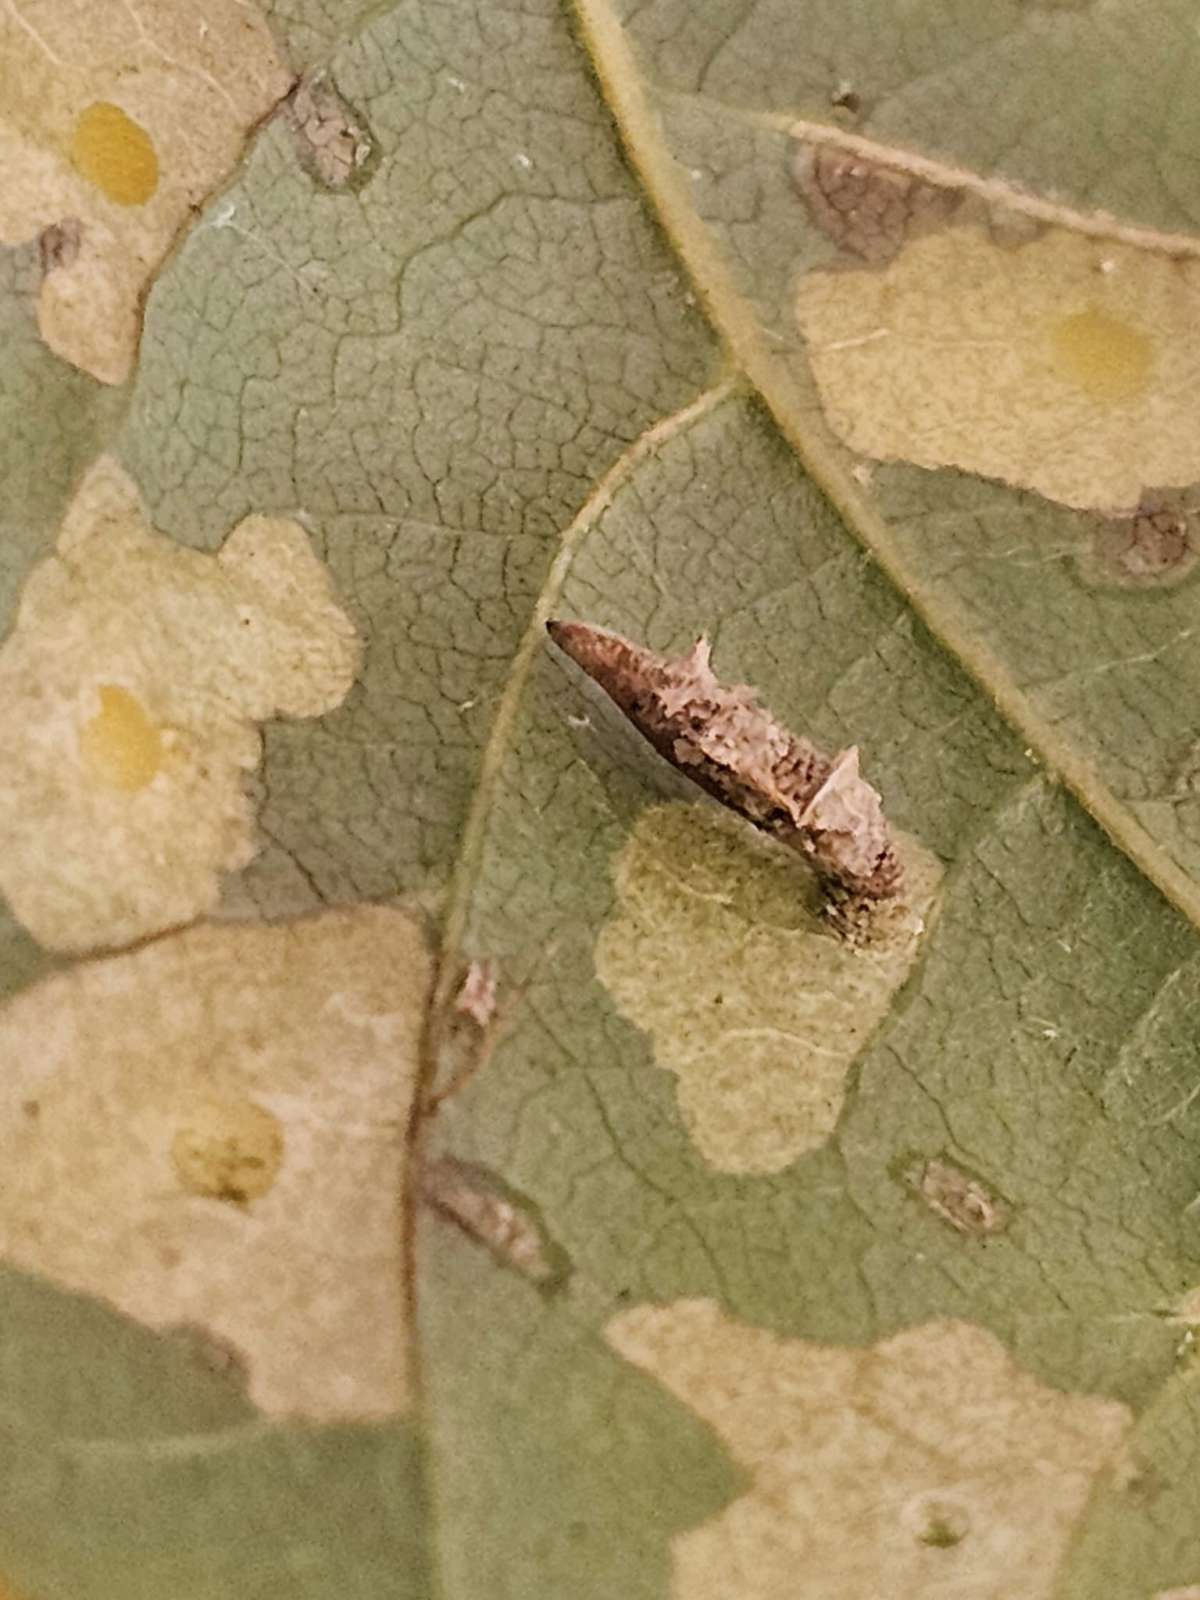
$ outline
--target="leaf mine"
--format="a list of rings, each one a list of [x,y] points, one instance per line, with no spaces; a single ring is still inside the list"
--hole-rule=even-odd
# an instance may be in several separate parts
[[[851,1600],[887,1595],[912,1600],[993,1600],[1001,1593],[1027,1600],[1051,1600],[1057,1571],[1097,1476],[1116,1459],[1133,1419],[1125,1404],[1093,1395],[1060,1393],[1020,1369],[992,1333],[963,1321],[930,1321],[860,1351],[789,1338],[735,1322],[710,1300],[631,1308],[608,1323],[607,1341],[715,1427],[751,1480],[751,1488],[716,1517],[674,1539],[671,1594],[679,1600],[793,1600],[801,1572],[805,1600]]]
[[[828,1139],[840,1114],[850,1067],[882,1019],[915,960],[942,871],[935,858],[904,835],[897,844],[907,872],[906,895],[896,902],[886,930],[862,950],[827,934],[811,877],[796,859],[725,811],[672,802],[643,811],[615,866],[616,903],[595,944],[595,970],[623,1016],[650,1035],[656,1064],[677,1076],[680,1115],[700,1155],[720,1172],[762,1174],[780,1171]]]
[[[797,314],[829,425],[850,447],[876,459],[908,461],[927,468],[952,466],[1028,488],[1071,506],[1109,511],[1136,507],[1145,487],[1185,486],[1200,478],[1200,440],[1193,422],[1200,396],[1200,262],[1055,228],[1017,248],[1003,248],[981,227],[963,225],[911,240],[880,272],[811,272],[797,289]]]
[[[215,556],[182,548],[152,530],[133,482],[114,461],[104,458],[89,471],[64,521],[57,552],[37,567],[26,584],[14,632],[0,649],[0,737],[6,756],[0,779],[0,887],[27,930],[47,948],[72,952],[116,946],[191,920],[216,904],[221,872],[243,867],[254,853],[253,820],[242,777],[260,758],[257,723],[277,713],[312,716],[339,704],[354,679],[360,656],[359,643],[303,528],[288,519],[245,517]]]
[[[21,993],[0,1015],[0,1165],[5,1173],[0,1258],[73,1290],[96,1295],[152,1327],[195,1326],[237,1355],[253,1402],[268,1413],[329,1419],[382,1417],[404,1408],[408,1394],[404,1248],[397,1206],[431,965],[419,928],[400,911],[365,907],[272,926],[204,925],[116,956],[77,965]]]

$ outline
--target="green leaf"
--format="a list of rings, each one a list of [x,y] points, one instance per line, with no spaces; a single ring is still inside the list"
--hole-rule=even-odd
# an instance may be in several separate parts
[[[17,1596],[438,1595],[453,1600],[904,1595],[1182,1600],[1200,1581],[1190,1349],[1200,1283],[1195,1042],[1200,976],[1193,588],[1200,537],[1194,109],[1171,88],[1195,50],[1193,19],[1162,5],[758,5],[295,2],[264,5],[238,57],[235,11],[215,8],[201,74],[169,4],[60,58],[62,18],[0,34],[6,64],[34,57],[55,93],[23,99],[1,134],[59,198],[99,171],[78,249],[121,240],[120,295],[149,281],[135,363],[89,300],[54,302],[34,265],[46,205],[6,212],[4,583],[5,873],[0,1328],[0,1578]],[[552,617],[578,618],[675,655],[707,635],[715,671],[829,754],[856,747],[907,864],[904,919],[855,952],[822,922],[804,863],[701,795],[546,638]],[[66,161],[86,106],[115,102],[105,136],[156,155],[161,211],[121,222],[131,180],[106,144]],[[225,109],[170,110],[202,81],[226,88]],[[201,182],[186,117],[220,131]]]

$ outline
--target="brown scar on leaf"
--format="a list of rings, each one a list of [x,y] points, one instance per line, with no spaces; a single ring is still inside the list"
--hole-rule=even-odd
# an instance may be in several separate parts
[[[39,246],[43,276],[55,270],[71,266],[79,256],[83,235],[83,227],[79,218],[68,217],[45,228],[39,236]]]
[[[436,1213],[457,1226],[467,1236],[486,1247],[498,1261],[543,1288],[559,1287],[567,1275],[567,1265],[561,1249],[550,1241],[532,1206],[505,1186],[486,1167],[443,1156],[426,1164],[422,1172],[421,1197]]]
[[[364,173],[375,148],[370,135],[324,73],[318,72],[301,80],[290,101],[290,120],[302,162],[316,179],[330,189],[343,189],[353,186]]]
[[[592,677],[658,753],[711,796],[807,859],[818,879],[828,921],[852,943],[868,938],[877,906],[898,896],[903,873],[878,792],[860,776],[858,750],[852,746],[831,758],[807,740],[788,731],[760,704],[749,685],[722,685],[711,671],[709,642],[701,637],[690,653],[677,657],[662,656],[610,631],[579,622],[551,620],[545,625],[555,643]]]
[[[937,1216],[961,1233],[974,1236],[986,1236],[1002,1232],[1008,1225],[1011,1213],[1007,1204],[989,1191],[984,1185],[954,1164],[937,1158],[913,1166],[905,1175],[912,1188]]]
[[[486,958],[474,960],[470,963],[454,1001],[455,1011],[470,1018],[480,1029],[486,1029],[496,1011],[497,997],[497,976],[494,962]]]
[[[1080,562],[1082,577],[1090,583],[1130,589],[1167,588],[1181,581],[1194,571],[1200,552],[1200,506],[1195,489],[1146,489],[1133,511],[1097,519],[1090,549]]]
[[[818,227],[840,248],[871,264],[886,263],[894,257],[914,231],[927,231],[946,222],[962,202],[961,191],[933,185],[907,174],[832,147],[816,147],[800,142],[792,158],[792,181]]]
[[[857,118],[862,109],[862,97],[849,80],[840,80],[830,94],[830,104],[833,108],[845,111],[852,117]]]
[[[443,1103],[460,1093],[488,1063],[513,1006],[526,992],[528,983],[513,987],[501,1002],[499,998],[499,976],[496,963],[489,958],[476,958],[469,962],[451,998],[434,1021],[434,1054],[438,1060],[440,1086],[432,1090],[423,1101],[422,1114],[428,1117],[436,1114]]]

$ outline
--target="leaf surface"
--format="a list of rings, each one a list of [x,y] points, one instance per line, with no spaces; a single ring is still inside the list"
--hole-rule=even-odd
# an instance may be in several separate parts
[[[1200,1584],[1189,1360],[1197,1283],[1195,1025],[1200,999],[1195,623],[1195,109],[1179,84],[1200,45],[1185,13],[1163,6],[716,4],[359,4],[296,0],[252,19],[302,84],[254,129],[152,276],[129,384],[80,372],[37,337],[35,246],[11,251],[0,305],[16,356],[0,383],[6,430],[3,674],[25,642],[62,572],[87,591],[62,605],[72,649],[22,660],[9,717],[49,796],[23,880],[59,907],[83,890],[102,921],[27,930],[16,894],[3,927],[4,1163],[21,1176],[0,1231],[7,1272],[0,1349],[0,1475],[16,1515],[0,1533],[0,1572],[17,1596],[431,1594],[460,1599],[854,1596],[900,1572],[907,1597],[1152,1600]],[[663,763],[544,633],[551,617],[579,618],[673,654],[708,636],[716,672],[829,753],[856,747],[909,863],[907,942],[851,954],[819,923],[806,870]],[[145,506],[143,589],[88,576],[98,528],[124,549]],[[191,899],[147,895],[132,843],[204,869]],[[250,800],[207,805],[194,831],[186,807],[219,756]],[[96,510],[96,472],[134,496]],[[184,598],[163,600],[168,541]],[[220,674],[266,688],[242,707]]]

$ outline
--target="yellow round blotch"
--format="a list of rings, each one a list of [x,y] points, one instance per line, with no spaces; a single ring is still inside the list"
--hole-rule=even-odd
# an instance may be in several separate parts
[[[1054,363],[1059,375],[1097,402],[1113,403],[1134,398],[1143,392],[1149,381],[1153,363],[1153,344],[1150,337],[1136,328],[1093,306],[1082,312],[1059,319],[1051,327],[1051,344]]]
[[[188,1110],[186,1121],[178,1129],[171,1144],[171,1157],[181,1186],[191,1193],[243,1205],[266,1194],[273,1185],[282,1162],[284,1144],[283,1133],[276,1116],[249,1099],[211,1100],[200,1102]]]
[[[119,107],[109,102],[95,102],[80,114],[71,142],[71,160],[79,172],[108,198],[121,206],[143,205],[155,193],[159,179],[159,165],[154,145],[148,133]]]
[[[101,710],[81,728],[80,747],[84,763],[96,779],[112,787],[130,792],[143,788],[154,778],[162,765],[163,743],[161,731],[134,695],[118,685],[100,685],[98,691]]]

